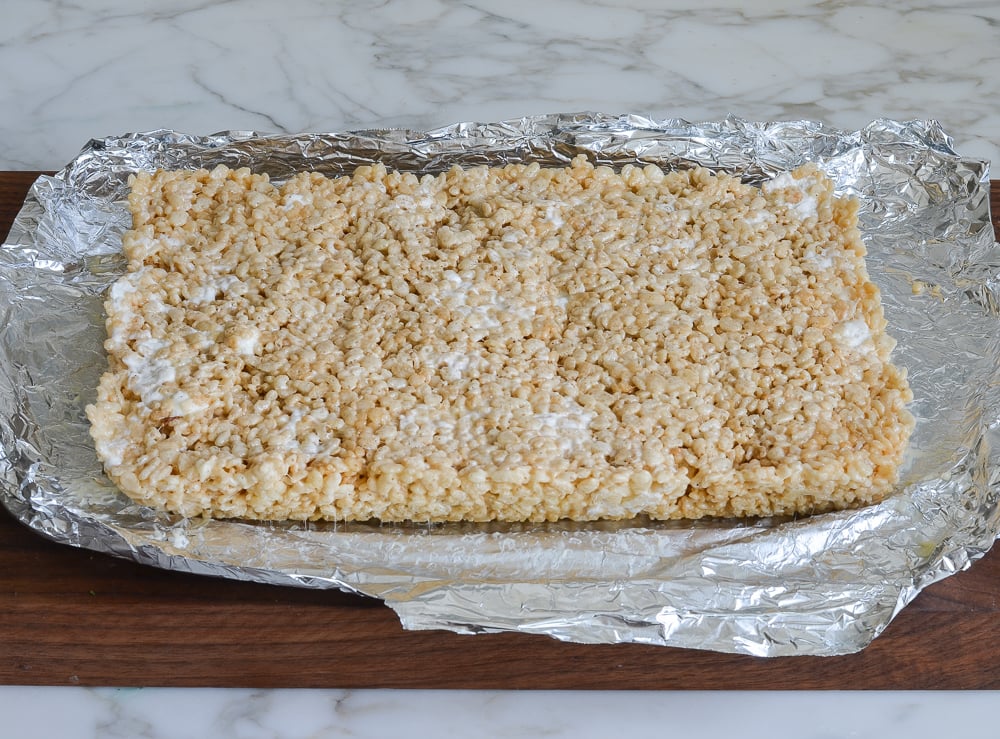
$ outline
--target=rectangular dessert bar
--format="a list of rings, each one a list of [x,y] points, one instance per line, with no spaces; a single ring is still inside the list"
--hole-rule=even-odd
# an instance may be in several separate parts
[[[122,241],[129,271],[110,289],[106,304],[109,366],[88,414],[98,455],[111,479],[135,501],[186,515],[227,518],[413,521],[531,521],[738,516],[807,513],[869,504],[892,492],[913,424],[905,372],[894,366],[878,290],[868,277],[854,200],[833,197],[832,183],[811,164],[757,187],[701,168],[666,174],[656,167],[596,168],[580,156],[567,167],[484,166],[421,177],[368,165],[340,179],[303,172],[279,186],[246,169],[141,173],[133,178],[130,201],[134,224]]]

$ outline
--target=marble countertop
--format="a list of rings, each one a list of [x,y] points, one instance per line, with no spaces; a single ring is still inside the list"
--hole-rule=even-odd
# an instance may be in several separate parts
[[[0,170],[58,169],[92,137],[163,128],[203,134],[230,129],[290,132],[397,126],[425,129],[465,120],[490,121],[541,113],[583,110],[708,120],[732,114],[755,120],[812,119],[853,130],[878,117],[939,120],[965,155],[1000,161],[1000,6],[990,0],[927,0],[915,8],[906,3],[865,4],[846,0],[654,1],[372,0],[350,3],[205,0],[61,2],[41,1],[6,6],[0,30],[0,100]],[[351,691],[279,691],[0,687],[0,714],[9,737],[138,737],[527,736],[635,735],[670,729],[695,737],[732,733],[745,737],[880,736],[937,737],[962,725],[982,729],[993,724],[997,700],[985,693],[606,693]],[[778,726],[760,718],[781,715]]]
[[[1000,8],[990,0],[928,0],[912,10],[903,2],[877,4],[837,0],[723,0],[707,5],[691,0],[496,1],[386,0],[333,4],[313,0],[277,4],[265,1],[179,0],[158,3],[109,0],[81,4],[42,0],[8,7],[0,34],[1,93],[6,113],[0,125],[0,169],[55,169],[74,156],[88,138],[165,127],[202,134],[228,129],[292,132],[394,126],[422,129],[464,120],[490,121],[538,113],[591,110],[707,120],[734,114],[751,119],[813,119],[854,130],[876,117],[937,119],[951,132],[961,153],[996,160],[1000,145],[1000,58]]]
[[[993,693],[892,693],[626,692],[569,692],[276,690],[272,691],[231,690],[34,688],[11,687],[0,690],[0,709],[5,735],[22,739],[186,739],[197,737],[253,739],[413,738],[466,737],[581,739],[669,735],[697,739],[736,737],[743,739],[932,739],[969,734],[992,736],[998,702]]]

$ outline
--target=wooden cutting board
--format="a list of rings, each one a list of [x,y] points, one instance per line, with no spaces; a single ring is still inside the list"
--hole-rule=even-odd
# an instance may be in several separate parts
[[[538,689],[1000,689],[1000,552],[994,550],[968,570],[927,588],[866,650],[852,656],[765,659],[641,645],[578,645],[558,642],[548,637],[513,634],[464,636],[442,631],[406,632],[393,612],[378,601],[342,593],[253,584],[169,572],[46,541],[0,509],[0,684],[139,686]],[[0,236],[5,236],[37,172],[0,172]],[[994,217],[1000,212],[1000,182],[993,182],[991,201]]]

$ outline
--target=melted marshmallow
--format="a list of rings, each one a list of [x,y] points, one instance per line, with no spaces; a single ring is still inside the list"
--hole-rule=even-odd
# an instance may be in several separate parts
[[[546,205],[544,220],[549,223],[551,223],[558,230],[565,222],[562,216],[561,208],[562,208],[561,204],[556,202],[551,202]]]
[[[220,293],[224,296],[228,296],[233,287],[241,283],[240,279],[232,275],[222,275],[201,286],[191,295],[189,299],[192,304],[199,305],[212,302],[218,299]]]
[[[140,398],[143,404],[148,405],[164,398],[161,390],[163,385],[176,380],[176,370],[170,362],[157,356],[161,350],[169,346],[167,341],[148,338],[138,341],[135,351],[125,356],[123,360],[129,371],[128,376],[129,386]]]
[[[285,195],[284,200],[283,209],[287,211],[297,204],[304,205],[311,205],[313,201],[311,193],[306,195],[295,193]]]
[[[123,462],[124,454],[128,446],[128,439],[121,438],[113,441],[97,441],[95,445],[98,455],[104,462],[106,466],[113,467],[120,466]]]
[[[240,354],[246,356],[250,356],[256,353],[260,336],[260,331],[255,328],[249,328],[246,332],[237,339],[235,349]]]
[[[498,328],[502,325],[499,316],[512,317],[529,320],[535,316],[535,306],[511,305],[493,290],[486,296],[488,301],[477,305],[468,305],[471,296],[481,297],[476,284],[462,279],[456,272],[449,270],[443,274],[452,287],[441,291],[439,298],[435,296],[434,300],[450,299],[456,301],[469,317],[471,329],[486,330]]]
[[[855,349],[860,347],[871,339],[871,332],[864,319],[857,319],[841,323],[836,329],[834,334],[836,339],[850,348]]]
[[[790,189],[799,191],[803,196],[798,203],[785,203],[799,219],[804,220],[817,216],[817,199],[807,193],[807,188],[815,182],[810,178],[796,180],[790,172],[785,172],[765,184],[761,187],[766,194],[779,190]]]

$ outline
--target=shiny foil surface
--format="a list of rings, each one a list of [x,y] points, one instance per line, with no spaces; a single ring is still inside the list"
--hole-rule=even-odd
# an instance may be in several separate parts
[[[843,654],[861,650],[926,586],[964,568],[986,552],[998,535],[1000,384],[1000,251],[990,223],[988,164],[957,155],[950,138],[935,121],[875,121],[861,131],[840,131],[815,122],[754,123],[734,118],[699,124],[640,116],[581,113],[540,116],[491,124],[463,123],[432,131],[376,130],[329,134],[273,135],[233,131],[202,137],[165,130],[93,140],[59,174],[36,181],[0,254],[0,499],[13,516],[49,539],[169,569],[273,584],[350,590],[384,600],[408,629],[447,629],[462,633],[517,631],[584,643],[636,642],[766,656]],[[120,240],[131,221],[125,201],[129,173],[144,169],[248,166],[278,181],[304,168],[335,176],[376,160],[400,170],[437,173],[451,166],[528,161],[563,166],[578,152],[607,165],[653,162],[666,169],[700,165],[737,174],[754,183],[811,160],[834,180],[839,194],[858,196],[871,276],[880,288],[891,335],[899,341],[892,360],[908,369],[917,424],[897,492],[881,504],[858,510],[791,519],[525,525],[265,523],[185,519],[134,505],[107,480],[93,449],[84,412],[105,369],[103,293],[125,269]]]

